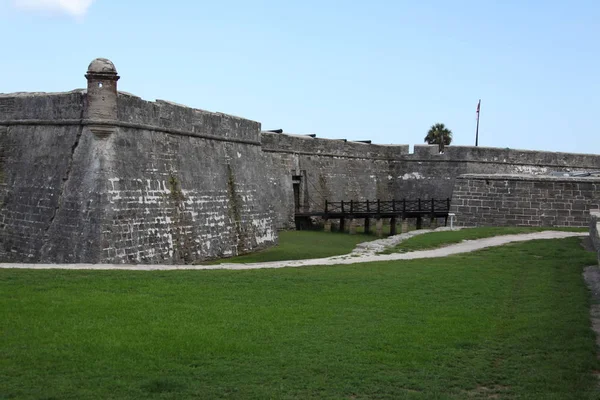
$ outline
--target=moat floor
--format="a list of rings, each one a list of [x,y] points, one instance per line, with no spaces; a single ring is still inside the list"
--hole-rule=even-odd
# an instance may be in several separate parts
[[[314,266],[321,265],[325,266],[382,261],[406,260],[443,257],[456,254],[466,253],[486,248],[504,245],[509,243],[545,239],[557,239],[571,237],[588,237],[588,233],[580,232],[544,231],[526,234],[506,235],[467,241],[435,249],[396,254],[377,254],[384,246],[377,246],[377,242],[369,242],[368,246],[359,246],[351,253],[346,255],[315,259],[253,263],[242,264],[236,263],[225,263],[214,265],[157,265],[135,264],[36,264],[14,263],[0,263],[0,268],[35,269],[67,269],[114,270],[204,270],[220,269],[237,270]],[[397,242],[414,234],[398,235]]]

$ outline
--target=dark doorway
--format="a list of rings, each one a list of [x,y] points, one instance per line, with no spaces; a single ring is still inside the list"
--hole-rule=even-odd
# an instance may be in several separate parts
[[[300,175],[293,175],[292,178],[293,187],[294,199],[295,212],[297,213],[300,212],[301,207],[300,194],[301,193],[300,188],[302,176]]]

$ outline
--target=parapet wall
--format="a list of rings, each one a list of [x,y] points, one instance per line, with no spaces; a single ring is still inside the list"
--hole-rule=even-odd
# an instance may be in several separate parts
[[[600,207],[600,178],[569,178],[542,176],[467,174],[457,178],[452,201],[451,211],[457,215],[457,226],[526,226],[587,227],[590,222],[589,211]]]
[[[600,155],[575,154],[554,152],[545,152],[483,147],[459,146],[447,146],[443,154],[439,154],[438,146],[424,145],[415,145],[413,154],[406,155],[394,163],[394,171],[393,175],[398,181],[396,187],[396,197],[408,194],[416,198],[444,198],[451,197],[457,176],[465,174],[517,174],[540,175],[555,171],[590,170],[600,170]]]
[[[600,156],[593,154],[580,154],[557,152],[538,151],[503,148],[464,146],[446,146],[443,154],[438,154],[438,145],[414,145],[414,152],[411,156],[414,161],[444,160],[450,162],[470,162],[480,164],[489,164],[498,165],[504,164],[517,167],[536,167],[534,168],[523,168],[521,172],[528,172],[541,174],[557,169],[584,169],[589,168],[596,169],[600,168]]]
[[[295,154],[309,156],[340,157],[352,159],[367,159],[388,161],[409,153],[409,145],[385,145],[369,144],[360,142],[332,139],[313,138],[309,136],[283,134],[267,132],[263,132],[261,136],[263,149],[264,151],[269,152],[287,154]]]
[[[31,122],[46,122],[47,125],[62,125],[70,123],[79,125],[83,117],[84,101],[84,90],[75,90],[70,92],[54,93],[22,93],[0,94],[0,115],[3,121],[12,121],[12,125],[16,125],[20,121],[24,123],[31,124]]]
[[[226,114],[210,112],[192,108],[170,102],[159,100],[154,102],[146,101],[138,97],[123,92],[118,95],[118,120],[126,127],[151,130],[183,136],[199,137],[199,138],[260,146],[260,123]]]

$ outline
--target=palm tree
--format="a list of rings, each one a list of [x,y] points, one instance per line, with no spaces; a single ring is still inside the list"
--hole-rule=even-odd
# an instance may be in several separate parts
[[[443,123],[436,123],[430,128],[424,140],[427,144],[438,144],[440,153],[442,153],[445,145],[450,145],[452,138],[452,131],[446,128]]]

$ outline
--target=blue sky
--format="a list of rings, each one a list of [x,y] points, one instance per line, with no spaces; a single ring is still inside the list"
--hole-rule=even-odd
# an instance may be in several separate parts
[[[63,91],[85,87],[84,73],[90,60],[101,56],[113,60],[121,77],[118,88],[149,100],[164,99],[207,110],[224,112],[263,122],[263,129],[281,128],[290,133],[315,133],[322,138],[372,139],[374,143],[420,144],[432,123],[443,122],[453,131],[455,145],[474,145],[476,103],[481,98],[480,146],[589,153],[600,154],[600,131],[595,125],[600,114],[600,3],[595,0],[413,1],[301,1],[233,0],[207,1],[73,0],[0,0],[0,34],[2,46],[0,92],[33,91]]]

